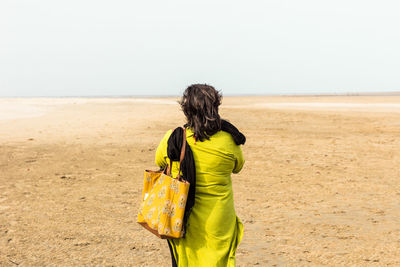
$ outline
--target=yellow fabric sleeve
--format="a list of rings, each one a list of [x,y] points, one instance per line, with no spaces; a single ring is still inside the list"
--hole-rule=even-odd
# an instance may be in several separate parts
[[[170,136],[172,133],[172,129],[171,129],[167,131],[163,138],[160,142],[157,148],[156,153],[155,160],[155,164],[161,168],[164,168],[167,164],[167,158],[168,158],[167,154],[168,140]]]
[[[232,172],[235,173],[239,173],[240,171],[243,167],[245,162],[242,151],[240,146],[237,146],[235,153],[235,166]]]

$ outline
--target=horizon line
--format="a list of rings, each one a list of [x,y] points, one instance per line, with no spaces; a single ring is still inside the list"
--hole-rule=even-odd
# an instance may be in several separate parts
[[[264,94],[260,93],[248,94],[223,94],[223,97],[241,97],[264,96],[400,96],[400,91],[386,91],[384,92],[348,92],[326,93],[290,93]],[[0,96],[0,98],[162,98],[177,97],[181,97],[181,94],[153,94],[131,95],[125,94],[127,95],[48,95],[26,96]]]

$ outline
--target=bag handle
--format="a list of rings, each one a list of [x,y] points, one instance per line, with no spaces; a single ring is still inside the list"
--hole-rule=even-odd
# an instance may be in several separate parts
[[[181,164],[184,158],[186,149],[186,128],[184,127],[180,127],[183,128],[183,136],[180,158],[179,165],[179,169],[178,173],[177,178],[179,181],[182,181],[182,178],[180,173],[181,169]],[[171,176],[172,161],[170,158],[170,164],[167,163],[167,166],[166,175]]]
[[[181,152],[180,157],[179,168],[177,178],[180,181],[182,181],[181,174],[180,175],[181,168],[181,164],[183,160],[185,155],[186,145],[186,129],[185,127],[181,127],[183,128],[183,136]]]

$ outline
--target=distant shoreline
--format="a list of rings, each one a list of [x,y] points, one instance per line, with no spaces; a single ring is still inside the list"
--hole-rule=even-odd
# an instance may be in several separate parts
[[[271,97],[278,96],[283,97],[281,96],[296,97],[320,97],[343,96],[400,96],[400,91],[395,91],[393,92],[366,92],[344,93],[300,93],[296,94],[292,93],[284,94],[223,94],[223,96],[228,97],[245,97],[266,96]],[[0,98],[163,98],[180,97],[180,95],[80,95],[74,95],[72,96],[0,96]]]
[[[224,108],[245,109],[280,109],[303,110],[364,111],[400,112],[400,93],[396,95],[374,95],[370,94],[366,95],[359,94],[347,95],[312,95],[256,96],[227,96]],[[15,119],[33,117],[39,117],[54,111],[59,107],[67,107],[68,105],[83,104],[98,104],[107,105],[128,104],[133,106],[140,105],[178,105],[177,96],[172,97],[160,96],[156,97],[132,96],[82,96],[78,97],[68,96],[66,97],[14,97],[0,98],[0,122]]]

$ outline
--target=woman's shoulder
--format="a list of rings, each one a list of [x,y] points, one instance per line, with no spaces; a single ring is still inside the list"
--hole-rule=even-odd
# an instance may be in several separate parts
[[[215,139],[215,141],[218,145],[219,146],[224,147],[226,151],[232,153],[236,153],[237,149],[240,148],[235,142],[231,134],[227,132],[221,130],[211,137],[214,142]]]
[[[173,131],[173,129],[170,129],[166,131],[164,135],[163,140],[166,140],[164,139],[168,140],[171,135]]]
[[[216,140],[224,142],[231,144],[235,144],[233,138],[231,134],[222,130],[220,130],[215,134],[212,136],[210,136],[214,139],[218,139]]]
[[[232,135],[229,133],[221,130],[211,136],[208,140],[206,139],[202,142],[201,142],[204,146],[217,148],[226,152],[234,152],[237,146],[233,139]],[[187,136],[188,138],[192,136],[193,136],[193,132],[189,129],[187,131]]]
[[[210,135],[210,139],[206,139],[202,142],[210,142],[214,141],[221,142],[225,142],[229,143],[233,142],[234,144],[234,141],[231,135],[227,132],[221,130],[219,131],[211,136]],[[192,137],[194,136],[194,132],[190,129],[192,128],[186,128],[186,136],[187,138]]]

